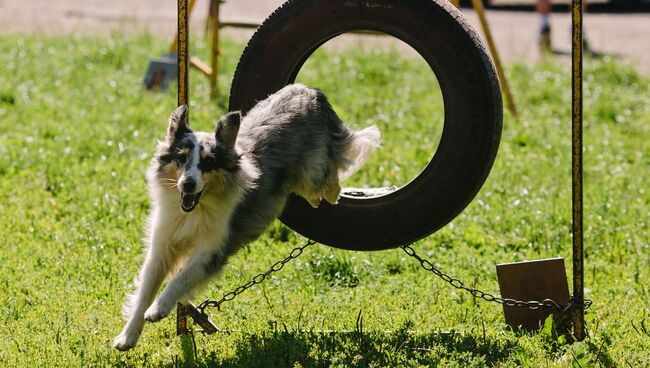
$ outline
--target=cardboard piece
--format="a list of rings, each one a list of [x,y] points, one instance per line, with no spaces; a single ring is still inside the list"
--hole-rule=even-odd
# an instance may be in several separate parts
[[[565,307],[569,302],[570,297],[563,258],[553,258],[540,260],[503,264],[496,265],[501,297],[524,301],[529,301],[533,300],[541,302],[546,299],[551,299]],[[537,331],[542,326],[545,319],[551,314],[556,313],[555,308],[541,308],[537,310],[531,310],[526,308],[503,305],[504,313],[506,323],[515,328],[519,327],[527,331]]]

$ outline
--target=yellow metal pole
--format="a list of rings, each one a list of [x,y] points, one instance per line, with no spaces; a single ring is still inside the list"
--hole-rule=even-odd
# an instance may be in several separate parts
[[[219,47],[219,31],[220,27],[219,20],[219,10],[221,2],[220,0],[211,0],[210,11],[210,24],[212,28],[211,53],[211,74],[209,75],[209,79],[211,90],[211,99],[216,100],[218,96],[218,69]]]
[[[188,32],[189,12],[187,0],[177,0],[177,23],[176,50],[178,50],[178,71],[177,75],[178,81],[178,106],[188,105],[187,118],[189,123],[189,70],[189,36]],[[187,308],[179,302],[177,305],[177,335],[184,335],[189,331],[187,327]],[[195,0],[190,0],[192,6]]]
[[[586,332],[584,316],[584,278],[583,265],[584,261],[583,248],[583,198],[582,155],[582,125],[583,121],[582,108],[582,72],[583,50],[583,27],[582,19],[583,15],[582,0],[573,0],[572,5],[572,197],[573,241],[573,301],[575,306],[573,318],[574,335],[579,342],[586,337]]]
[[[171,53],[175,53],[178,49],[178,32],[170,46],[169,52]],[[187,22],[189,22],[189,17],[195,5],[196,1],[197,0],[189,0]]]
[[[188,15],[188,5],[187,0],[178,0],[178,35],[177,39],[178,61],[178,105],[188,105],[189,95],[189,58],[188,56],[189,52]]]
[[[482,0],[472,0],[472,5],[477,13],[485,35],[491,53],[497,70],[498,77],[506,98],[508,108],[516,119],[518,119],[518,113],[505,76],[499,56],[490,31],[486,18]]]

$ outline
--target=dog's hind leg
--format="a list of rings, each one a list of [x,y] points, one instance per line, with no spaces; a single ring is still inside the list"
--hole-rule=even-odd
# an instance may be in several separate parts
[[[147,309],[153,301],[157,291],[172,265],[174,257],[169,251],[167,246],[162,242],[167,240],[160,237],[152,236],[151,245],[146,256],[143,266],[136,281],[136,289],[135,293],[129,296],[123,308],[123,313],[127,321],[121,332],[114,340],[113,347],[119,350],[127,350],[132,348],[136,345],[145,323],[144,314]]]
[[[329,203],[333,205],[337,204],[339,199],[341,190],[338,174],[335,169],[330,171],[327,180],[323,189],[323,198]]]

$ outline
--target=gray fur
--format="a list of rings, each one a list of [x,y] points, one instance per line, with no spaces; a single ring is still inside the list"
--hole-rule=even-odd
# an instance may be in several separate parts
[[[216,253],[209,265],[209,274],[217,271],[225,259],[244,245],[258,238],[270,223],[281,214],[290,193],[304,194],[298,188],[306,187],[309,191],[320,192],[326,184],[329,175],[344,170],[353,163],[354,158],[344,156],[355,137],[354,132],[345,126],[333,110],[325,95],[320,90],[310,89],[298,83],[286,87],[257,104],[242,120],[238,140],[238,148],[242,155],[249,155],[260,170],[260,175],[254,185],[255,189],[248,192],[236,208],[230,223],[230,234],[222,251]]]

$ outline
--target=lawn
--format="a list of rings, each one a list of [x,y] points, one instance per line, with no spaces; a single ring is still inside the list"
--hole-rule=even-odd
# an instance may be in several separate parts
[[[0,365],[10,367],[104,366],[347,367],[447,366],[452,367],[570,367],[650,367],[650,252],[648,242],[650,139],[650,80],[631,67],[610,59],[585,61],[585,279],[587,297],[595,302],[586,315],[590,338],[569,346],[548,333],[529,335],[506,328],[499,304],[481,302],[444,284],[399,250],[364,253],[337,250],[320,245],[313,246],[270,279],[212,313],[213,321],[232,332],[214,335],[195,334],[196,355],[191,340],[176,338],[174,317],[147,326],[136,349],[121,354],[109,346],[122,327],[120,306],[142,261],[141,231],[149,206],[144,177],[157,139],[163,139],[167,118],[176,103],[174,87],[163,93],[144,92],[141,82],[149,60],[166,48],[165,41],[148,35],[128,36],[114,35],[108,38],[56,38],[5,36],[0,39],[0,311]],[[549,62],[535,65],[509,65],[506,70],[522,117],[517,121],[506,112],[502,142],[496,163],[483,189],[463,213],[441,231],[413,245],[417,251],[469,285],[497,293],[496,263],[563,256],[570,275],[570,77],[568,68]],[[376,123],[383,132],[385,144],[359,174],[350,179],[349,186],[402,185],[419,172],[431,156],[440,134],[443,108],[436,82],[424,63],[390,51],[316,52],[299,75],[299,81],[324,90],[344,119],[357,128]],[[195,300],[217,297],[264,270],[305,240],[276,221],[265,235],[233,257],[220,278]],[[226,96],[211,103],[207,81],[193,71],[191,92],[192,124],[197,130],[212,130],[219,115],[227,108]],[[225,41],[219,83],[225,95],[242,45]],[[205,43],[197,41],[191,50],[207,56]],[[353,332],[329,334],[302,331],[328,329]]]

